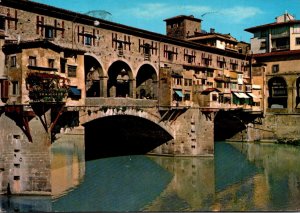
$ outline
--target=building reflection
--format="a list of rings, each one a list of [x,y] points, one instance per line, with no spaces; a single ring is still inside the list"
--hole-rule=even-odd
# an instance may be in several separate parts
[[[300,155],[300,148],[269,144],[233,143],[217,143],[215,157],[210,158],[186,157],[146,156],[107,158],[88,162],[85,169],[84,158],[84,148],[83,144],[62,140],[52,146],[52,179],[53,193],[55,198],[59,197],[53,204],[52,208],[56,210],[64,210],[83,198],[97,204],[95,209],[120,211],[124,210],[155,211],[258,211],[295,210],[300,208],[300,168],[297,163]],[[119,202],[110,201],[112,197]],[[119,189],[112,192],[115,187]],[[90,191],[92,185],[94,190]]]
[[[76,135],[70,136],[69,134],[68,139],[63,138],[59,138],[52,146],[51,172],[52,194],[53,197],[56,198],[65,194],[69,191],[76,187],[80,184],[83,179],[85,172],[84,144],[84,141]]]
[[[257,190],[262,190],[262,186],[269,190],[264,190],[266,195],[265,202],[271,203],[274,209],[289,210],[295,210],[300,208],[300,169],[299,165],[300,147],[294,146],[284,145],[244,143],[231,143],[231,145],[245,155],[249,161],[255,164],[257,168],[262,168],[264,177],[257,185]],[[258,201],[261,205],[262,200]],[[267,207],[267,204],[263,205]]]
[[[168,157],[148,156],[150,158],[162,167],[170,172],[173,176],[173,178],[163,193],[151,204],[146,207],[146,210],[153,211],[179,211],[177,210],[186,211],[192,211],[197,209],[208,210],[212,204],[212,201],[215,194],[214,158],[205,158],[183,157],[184,158],[176,157]],[[164,202],[172,202],[172,205],[167,204]]]

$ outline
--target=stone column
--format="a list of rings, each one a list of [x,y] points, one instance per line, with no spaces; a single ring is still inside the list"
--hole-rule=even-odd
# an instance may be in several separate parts
[[[107,97],[107,87],[108,77],[106,76],[102,77],[100,77],[100,97]]]
[[[130,79],[129,84],[129,97],[136,98],[136,80],[134,79]]]
[[[152,86],[153,97],[151,98],[155,99],[158,99],[158,81],[154,81],[153,79]]]
[[[289,83],[287,88],[288,96],[287,105],[288,113],[289,113],[293,112],[294,106],[296,101],[293,94],[293,90],[294,90],[293,86],[290,86]]]

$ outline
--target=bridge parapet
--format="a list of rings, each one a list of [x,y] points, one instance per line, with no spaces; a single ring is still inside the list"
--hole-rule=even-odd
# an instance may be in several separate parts
[[[147,99],[143,99],[123,98],[108,98],[99,97],[95,98],[86,98],[85,101],[85,106],[112,106],[110,107],[117,106],[130,106],[135,107],[148,108],[157,107],[158,103],[158,101],[156,100]]]

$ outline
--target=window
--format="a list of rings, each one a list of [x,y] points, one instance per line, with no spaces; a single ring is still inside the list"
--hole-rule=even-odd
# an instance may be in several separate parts
[[[77,66],[72,65],[68,65],[68,76],[71,77],[76,77],[76,74]]]
[[[218,99],[217,94],[212,94],[212,101],[217,101]]]
[[[191,91],[185,91],[184,98],[185,101],[190,101],[190,93],[189,92]]]
[[[61,73],[65,73],[66,69],[66,64],[67,60],[63,58],[61,58],[60,61],[60,69]]]
[[[11,62],[10,66],[12,67],[16,67],[16,56],[11,56],[11,61],[9,62]]]
[[[184,85],[187,86],[192,86],[192,79],[184,79]]]
[[[300,45],[300,37],[299,37],[297,38],[296,39],[296,45]]]
[[[54,38],[54,31],[53,27],[45,27],[45,37],[48,38]]]
[[[1,16],[0,17],[0,30],[5,30],[5,17]]]
[[[33,56],[29,56],[29,66],[37,66],[36,59],[37,58]]]
[[[174,84],[177,85],[182,85],[182,78],[174,78]]]
[[[223,88],[222,83],[223,82],[216,82],[217,89],[218,88]]]
[[[84,40],[84,44],[88,46],[91,46],[92,44],[92,35],[88,34],[85,34]]]
[[[295,24],[294,27],[294,33],[300,33],[300,24]]]
[[[18,95],[18,86],[19,88],[18,84],[19,85],[18,81],[12,81],[12,93],[10,94],[14,95]]]
[[[50,68],[54,68],[54,59],[48,59],[48,67]]]
[[[279,65],[277,64],[273,65],[272,66],[272,73],[276,73],[279,72]]]
[[[213,77],[213,72],[208,71],[207,73],[207,77]]]
[[[260,45],[260,49],[266,49],[266,41],[262,41]]]

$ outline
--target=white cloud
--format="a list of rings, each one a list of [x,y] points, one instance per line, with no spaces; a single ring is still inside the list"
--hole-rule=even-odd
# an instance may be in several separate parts
[[[177,5],[173,5],[162,3],[148,3],[144,4],[141,4],[134,8],[129,9],[126,11],[133,16],[138,18],[149,19],[161,17],[166,18],[177,15],[193,15],[198,18],[201,18],[202,15],[205,15],[210,13],[214,13],[214,15],[224,20],[228,21],[228,19],[234,23],[238,23],[244,21],[245,19],[253,17],[259,14],[263,13],[261,9],[254,7],[237,6],[228,8],[221,8],[206,6],[184,5],[185,6]]]
[[[263,13],[261,9],[254,7],[247,7],[235,6],[237,7],[229,8],[225,8],[220,11],[220,13],[226,17],[231,19],[233,22],[238,23],[243,21],[248,18],[255,17],[255,16]]]
[[[166,4],[158,3],[145,3],[147,4],[142,4],[134,8],[129,9],[129,12],[134,16],[140,18],[144,18],[148,19],[150,18],[154,18],[158,16],[162,16],[165,14],[169,14],[170,10],[171,11],[170,7]]]

